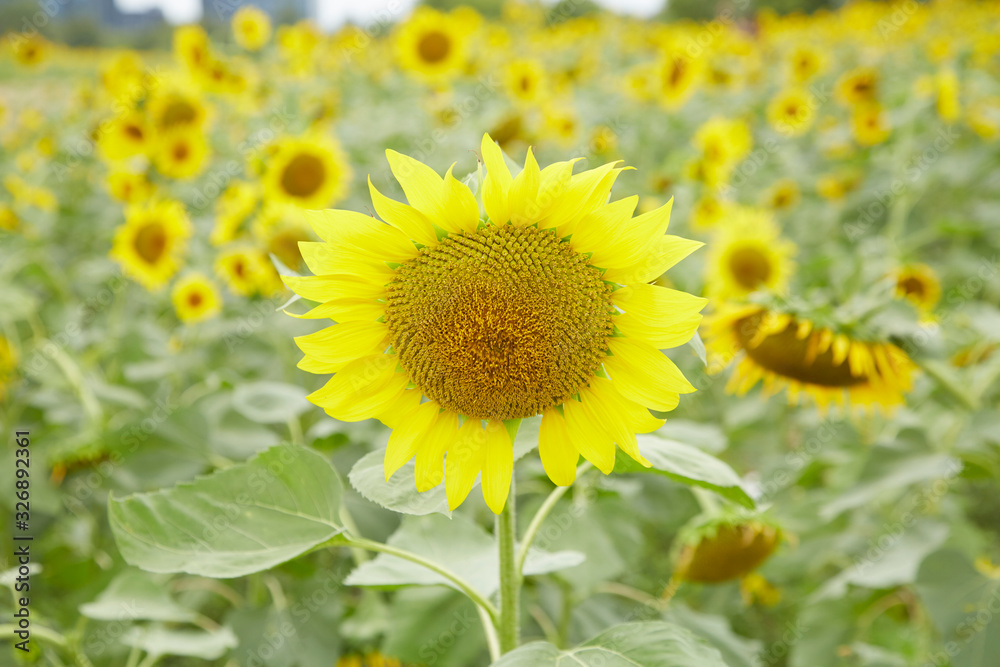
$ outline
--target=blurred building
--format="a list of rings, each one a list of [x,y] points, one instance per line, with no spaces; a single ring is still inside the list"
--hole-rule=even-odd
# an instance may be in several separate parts
[[[252,5],[268,13],[276,23],[292,23],[305,18],[316,18],[318,14],[317,4],[318,0],[201,0],[203,21],[216,22],[227,22],[235,11],[244,5]]]

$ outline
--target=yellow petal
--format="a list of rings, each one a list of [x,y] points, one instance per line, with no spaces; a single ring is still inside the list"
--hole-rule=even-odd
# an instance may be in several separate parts
[[[418,450],[420,443],[424,441],[429,430],[435,422],[440,410],[437,404],[433,402],[428,402],[419,405],[416,409],[411,412],[408,419],[402,420],[394,427],[389,439],[384,460],[385,478],[387,482],[395,472],[415,456]]]
[[[664,206],[635,217],[625,220],[609,239],[595,249],[591,262],[595,265],[607,268],[632,266],[641,260],[653,242],[664,235],[668,227],[673,201],[672,197]]]
[[[594,211],[580,220],[575,227],[570,242],[575,251],[582,253],[600,254],[602,248],[616,242],[616,235],[620,233],[626,223],[630,219],[638,203],[638,196],[632,196],[627,198],[613,202]],[[605,265],[592,259],[591,263],[606,269]]]
[[[325,302],[303,314],[299,315],[285,311],[289,315],[301,319],[322,319],[327,318],[338,322],[361,321],[370,321],[375,320],[385,315],[385,304],[371,299],[335,299]]]
[[[310,271],[317,275],[345,274],[358,276],[377,284],[386,284],[394,278],[396,272],[386,264],[387,260],[399,263],[406,261],[409,257],[387,255],[381,256],[362,252],[347,244],[336,245],[323,242],[298,242],[299,250]]]
[[[448,231],[474,231],[478,226],[480,218],[478,204],[469,187],[457,180],[452,174],[454,163],[448,170],[444,178],[446,196],[447,218],[438,224]]]
[[[334,253],[337,246],[345,244],[352,246],[361,251],[365,251],[386,261],[402,262],[417,255],[417,250],[407,235],[400,230],[371,216],[352,211],[331,209],[319,211],[305,211],[306,220],[321,239],[334,246]]]
[[[388,149],[386,153],[392,173],[400,184],[410,205],[422,213],[433,222],[441,226],[441,221],[445,220],[447,211],[444,182],[441,176],[428,166],[410,157]]]
[[[524,168],[513,181],[509,194],[510,220],[512,224],[521,226],[535,223],[540,213],[536,199],[540,180],[540,170],[531,148],[529,147]]]
[[[614,438],[617,445],[631,457],[645,467],[652,466],[639,452],[635,428],[633,422],[636,413],[635,408],[639,408],[650,420],[664,423],[659,420],[653,420],[647,410],[621,396],[611,381],[596,376],[591,382],[590,390],[581,392],[581,398],[585,408],[589,408],[603,426]]]
[[[486,447],[486,433],[478,419],[469,419],[460,427],[456,443],[447,451],[445,481],[449,509],[454,510],[466,499],[482,469]]]
[[[604,361],[604,365],[620,393],[627,398],[640,404],[657,410],[666,411],[676,407],[677,394],[688,393],[695,391],[694,387],[686,380],[681,372],[671,360],[651,345],[626,338],[612,338],[608,342],[611,353]]]
[[[610,163],[600,167],[573,175],[563,196],[550,213],[550,223],[557,223],[559,236],[567,236],[573,233],[579,220],[608,203],[611,189],[618,175],[624,169],[615,167],[616,163]]]
[[[481,146],[482,155],[487,171],[483,186],[483,204],[486,212],[493,224],[500,225],[506,223],[510,218],[510,212],[508,204],[508,193],[513,180],[499,145],[490,138],[488,134],[484,134]]]
[[[433,245],[437,243],[437,239],[432,222],[422,213],[413,207],[387,197],[378,191],[372,183],[369,176],[369,187],[374,207],[379,216],[389,224],[398,229],[409,238],[423,245]]]
[[[606,474],[610,474],[614,467],[615,461],[615,448],[613,439],[593,421],[591,416],[579,401],[571,400],[565,402],[563,406],[566,425],[571,442],[581,455]]]
[[[564,418],[556,409],[550,408],[543,413],[538,439],[539,455],[546,473],[552,482],[559,486],[570,486],[575,480],[579,454],[572,444]]]
[[[419,389],[407,389],[396,397],[393,401],[387,404],[383,413],[376,416],[380,421],[391,429],[395,429],[400,424],[408,420],[421,404],[422,394]]]
[[[485,502],[495,514],[499,514],[503,511],[509,492],[513,468],[513,449],[506,426],[499,420],[493,420],[487,424],[481,483]]]
[[[418,449],[416,454],[415,477],[416,488],[420,492],[424,492],[439,485],[443,480],[443,461],[445,453],[454,444],[457,439],[459,427],[459,418],[457,413],[447,410],[438,414],[425,436],[418,444]]]
[[[341,363],[384,351],[388,344],[387,339],[389,332],[387,324],[378,322],[350,322],[334,325],[313,333],[295,338],[295,342],[304,353],[319,360],[331,363]]]
[[[319,302],[325,302],[336,299],[349,298],[372,299],[380,299],[386,296],[385,285],[354,275],[336,274],[319,276],[281,276],[282,280],[287,287],[303,298]]]
[[[613,303],[625,312],[615,317],[615,324],[627,337],[643,340],[660,349],[675,347],[689,341],[701,321],[701,312],[708,300],[684,292],[655,285],[641,283],[628,286],[614,292],[612,296]]]
[[[670,268],[704,245],[704,243],[670,235],[665,235],[651,243],[649,248],[639,260],[631,266],[620,268],[609,268],[605,274],[604,279],[622,284],[647,283],[659,278]]]
[[[375,416],[384,403],[392,399],[405,388],[407,377],[403,374],[395,374],[397,359],[393,355],[373,354],[356,360],[348,364],[321,388],[308,396],[309,400],[325,409],[333,416],[344,421],[354,421]],[[366,417],[350,418],[360,414],[372,413]]]

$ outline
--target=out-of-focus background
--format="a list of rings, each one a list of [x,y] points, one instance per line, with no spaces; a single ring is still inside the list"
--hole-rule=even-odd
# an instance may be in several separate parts
[[[476,186],[479,140],[488,131],[517,165],[532,146],[541,165],[581,156],[589,168],[621,159],[637,169],[621,173],[611,197],[638,195],[638,212],[674,201],[670,232],[707,244],[656,282],[710,298],[700,340],[667,352],[700,391],[683,397],[658,436],[712,454],[733,468],[759,508],[752,513],[662,475],[589,473],[558,503],[540,546],[584,553],[585,563],[526,580],[523,637],[572,647],[623,621],[665,619],[716,649],[729,666],[996,667],[1000,648],[1000,31],[998,2],[643,1],[365,3],[293,1],[2,0],[0,10],[0,421],[6,446],[0,472],[0,665],[466,666],[490,663],[472,603],[444,586],[351,586],[356,554],[327,548],[264,572],[232,579],[147,574],[127,564],[109,529],[107,496],[152,491],[237,465],[279,442],[303,443],[331,459],[345,481],[345,502],[364,536],[382,541],[400,530],[431,543],[452,526],[487,542],[493,516],[474,492],[449,524],[436,491],[404,506],[359,493],[363,469],[389,436],[380,424],[335,422],[304,399],[326,379],[302,371],[293,338],[321,326],[280,312],[302,313],[278,275],[309,273],[297,243],[316,239],[301,211],[323,207],[371,212],[369,185],[402,200],[383,151],[397,149]],[[32,534],[32,654],[14,648],[17,572],[8,535]],[[522,527],[553,487],[532,454],[516,466]],[[31,432],[30,521],[17,518],[13,433]],[[771,328],[753,340],[740,332],[748,317]],[[467,558],[457,546],[440,557]]]

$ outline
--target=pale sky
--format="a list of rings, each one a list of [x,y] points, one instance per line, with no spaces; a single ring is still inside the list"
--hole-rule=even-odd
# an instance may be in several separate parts
[[[322,27],[334,28],[349,19],[356,23],[364,25],[387,14],[387,8],[391,5],[398,10],[398,14],[408,14],[416,4],[418,0],[374,0],[358,2],[354,0],[317,0],[319,11],[319,21]],[[201,12],[201,0],[115,0],[121,11],[132,12],[142,11],[155,7],[161,8],[167,20],[173,23],[184,23],[199,20]],[[596,4],[620,13],[638,16],[651,16],[663,7],[665,0],[595,0]],[[554,4],[555,0],[542,0],[548,4]]]

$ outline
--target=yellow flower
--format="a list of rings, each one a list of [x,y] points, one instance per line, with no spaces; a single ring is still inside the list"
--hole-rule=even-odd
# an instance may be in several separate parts
[[[896,284],[895,292],[897,297],[909,300],[920,311],[925,314],[930,313],[940,300],[941,292],[941,285],[936,273],[931,267],[925,264],[916,263],[900,267],[894,273]]]
[[[557,485],[572,484],[580,454],[607,474],[614,468],[616,445],[645,466],[634,435],[662,425],[646,409],[671,410],[693,387],[660,350],[686,343],[696,330],[706,300],[648,283],[701,244],[665,235],[671,204],[633,219],[638,196],[608,203],[610,189],[622,169],[611,163],[573,176],[573,160],[540,169],[530,150],[523,171],[513,178],[498,145],[486,135],[480,147],[487,172],[481,187],[485,219],[473,193],[448,171],[444,178],[415,159],[387,150],[388,161],[410,204],[387,199],[370,184],[375,210],[385,221],[350,211],[305,212],[322,243],[301,243],[302,255],[315,277],[284,277],[285,284],[305,298],[321,304],[302,317],[335,319],[336,325],[296,339],[305,354],[300,369],[336,375],[309,398],[337,419],[352,422],[377,417],[393,429],[384,460],[387,479],[414,456],[416,489],[424,491],[444,482],[450,507],[460,506],[480,474],[486,504],[498,514],[506,504],[513,464],[510,429],[522,419],[542,414],[538,448],[544,469]]]
[[[959,98],[960,88],[958,78],[954,70],[949,67],[940,71],[935,77],[936,109],[940,118],[947,122],[953,122],[959,119],[961,115],[961,106]]]
[[[656,84],[653,88],[655,97],[663,107],[669,110],[676,110],[682,107],[696,90],[704,72],[704,63],[690,56],[685,49],[679,47],[667,49],[652,73]]]
[[[104,87],[113,98],[127,104],[132,104],[139,100],[145,93],[146,73],[144,64],[139,54],[133,51],[122,51],[114,56],[112,60],[101,70],[101,80]]]
[[[816,187],[817,193],[825,199],[832,201],[836,201],[842,199],[850,192],[856,189],[860,183],[860,177],[855,173],[849,172],[834,174],[827,174],[820,177],[817,181]]]
[[[888,137],[890,133],[887,116],[879,103],[855,105],[852,115],[852,129],[856,142],[863,146],[871,146],[884,142]]]
[[[212,281],[202,274],[198,273],[192,273],[177,281],[171,293],[171,298],[176,314],[181,321],[187,323],[196,323],[213,317],[221,311],[222,304],[220,294]]]
[[[1000,97],[989,97],[978,100],[971,105],[967,114],[967,121],[971,129],[984,139],[993,140],[1000,135]]]
[[[723,517],[696,528],[680,538],[682,544],[675,562],[674,577],[679,580],[703,583],[719,583],[744,577],[765,562],[773,553],[780,543],[781,533],[777,527],[758,520],[740,520],[734,517]]]
[[[203,102],[192,93],[176,88],[168,88],[163,90],[158,89],[150,99],[148,105],[148,116],[150,124],[158,133],[180,131],[194,131],[202,128],[207,118],[207,109]]]
[[[529,59],[519,59],[509,62],[504,69],[503,76],[504,85],[508,98],[519,105],[528,107],[536,105],[545,100],[549,93],[548,75],[538,61]]]
[[[107,184],[109,192],[115,199],[127,203],[137,203],[148,199],[154,193],[154,187],[147,177],[145,173],[131,171],[124,169],[119,169],[110,172],[107,177]]]
[[[145,153],[151,143],[151,134],[145,118],[139,111],[130,111],[103,124],[98,135],[98,144],[103,154],[111,160],[119,160]]]
[[[221,251],[215,262],[215,269],[217,273],[234,293],[244,296],[250,296],[260,293],[268,296],[281,290],[280,278],[268,259],[260,250],[247,246],[239,246]]]
[[[245,181],[233,181],[222,193],[215,203],[215,210],[216,218],[214,227],[209,239],[213,245],[220,246],[228,243],[236,238],[240,226],[257,206],[258,200],[257,187]]]
[[[52,44],[39,34],[28,36],[15,32],[10,32],[5,40],[10,43],[15,60],[20,64],[29,67],[38,66],[48,58],[53,48]]]
[[[693,229],[700,230],[704,230],[713,229],[723,221],[726,220],[733,210],[733,206],[730,202],[710,196],[704,196],[695,203],[692,211],[690,223]]]
[[[211,50],[209,38],[202,27],[198,25],[186,25],[177,28],[174,32],[173,39],[173,49],[175,57],[190,70],[200,70],[208,64],[211,58]]]
[[[825,57],[821,50],[809,44],[799,44],[787,55],[787,61],[789,66],[791,83],[800,85],[807,83],[825,69]]]
[[[4,202],[0,202],[0,230],[4,230],[10,232],[18,231],[20,228],[21,221],[12,207]]]
[[[242,6],[233,15],[231,24],[234,38],[238,45],[249,51],[257,51],[267,44],[271,37],[272,27],[269,15],[255,6]]]
[[[752,604],[757,603],[767,607],[772,607],[778,604],[781,599],[781,591],[771,584],[759,573],[751,572],[740,579],[740,591],[743,602],[748,606]]]
[[[778,93],[771,101],[767,108],[767,119],[771,126],[777,131],[787,136],[799,136],[805,133],[811,126],[815,117],[816,102],[811,94],[801,89],[788,89]]]
[[[154,164],[159,172],[169,178],[186,180],[194,177],[201,173],[205,166],[208,156],[209,150],[203,135],[199,129],[187,130],[182,129],[164,133],[157,139],[152,157]]]
[[[732,171],[751,152],[753,141],[749,126],[744,120],[728,119],[716,116],[703,123],[695,133],[693,143],[701,152],[701,157],[688,164],[689,175],[711,187],[727,182]]]
[[[779,230],[768,212],[762,210],[733,206],[725,222],[719,226],[711,242],[706,271],[707,282],[705,291],[711,296],[723,299],[742,298],[760,289],[779,293],[785,290],[795,267],[792,257],[797,250],[794,244],[782,238]]]
[[[777,181],[769,188],[764,192],[763,204],[768,208],[779,211],[794,208],[798,203],[801,197],[800,189],[797,183],[792,179],[786,178]]]
[[[570,147],[578,139],[580,121],[574,111],[564,106],[550,106],[545,109],[544,117],[545,121],[546,135],[553,137],[558,144],[563,147]]]
[[[263,181],[267,197],[275,201],[294,204],[303,208],[318,209],[340,200],[345,195],[351,172],[346,156],[333,140],[325,138],[297,138],[289,137],[279,141],[274,147],[274,154],[270,157]]]
[[[743,394],[763,380],[765,393],[770,395],[784,386],[791,404],[799,403],[804,395],[810,397],[823,412],[832,403],[843,406],[846,399],[860,410],[881,408],[889,412],[904,401],[903,396],[911,387],[914,364],[901,349],[886,341],[864,341],[816,324],[804,318],[755,306],[738,306],[724,305],[706,321],[706,346],[710,353],[709,367],[711,372],[719,372],[732,361],[739,359],[727,387],[727,391]]]
[[[876,102],[878,93],[879,79],[879,73],[875,68],[864,66],[845,72],[837,81],[835,89],[835,95],[841,103],[851,106]]]
[[[0,402],[5,401],[7,394],[7,388],[10,384],[11,379],[14,375],[17,368],[18,360],[18,354],[16,349],[9,340],[0,334]]]
[[[191,225],[183,206],[180,202],[163,200],[130,207],[127,212],[125,223],[116,230],[110,256],[120,264],[124,272],[151,291],[162,288],[178,270],[181,257],[185,249],[186,241],[191,233]]]
[[[292,207],[272,204],[264,208],[253,224],[253,234],[266,253],[275,255],[286,267],[296,272],[301,272],[303,259],[299,249],[299,242],[315,240],[310,228],[303,219],[299,210]]]
[[[433,82],[446,81],[463,72],[466,66],[468,33],[463,19],[421,5],[398,29],[395,38],[395,50],[400,67],[426,81]]]

